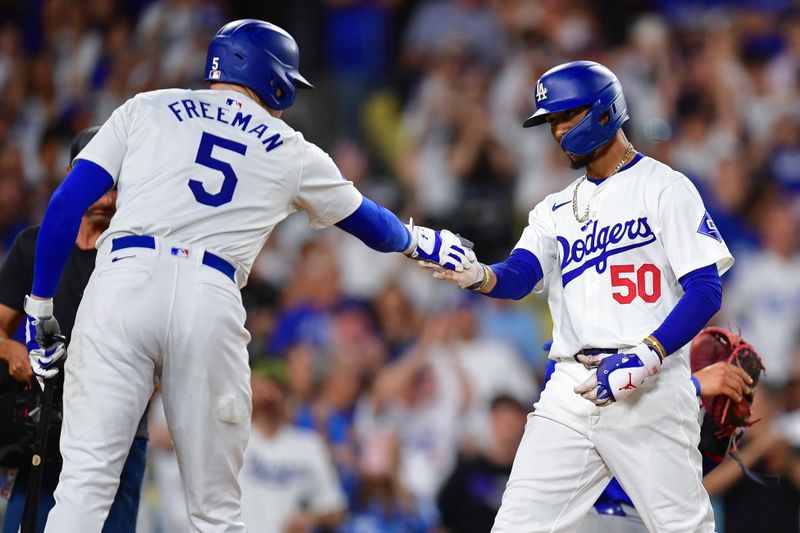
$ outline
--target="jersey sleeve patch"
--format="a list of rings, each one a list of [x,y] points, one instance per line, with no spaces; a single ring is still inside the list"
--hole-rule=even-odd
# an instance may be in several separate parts
[[[700,224],[698,228],[697,233],[710,237],[718,241],[718,242],[722,242],[722,237],[714,222],[710,216],[707,211],[704,214]]]

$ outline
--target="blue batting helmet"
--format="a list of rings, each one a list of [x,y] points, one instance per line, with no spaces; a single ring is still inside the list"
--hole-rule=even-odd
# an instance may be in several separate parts
[[[292,105],[297,88],[314,88],[299,72],[299,52],[296,42],[290,34],[276,25],[257,19],[243,19],[228,23],[219,30],[209,45],[206,63],[206,82],[226,82],[240,85],[253,89],[270,108],[280,110],[285,109]]]
[[[585,155],[608,142],[615,136],[616,132],[629,118],[627,107],[621,84],[615,75],[603,65],[590,61],[574,61],[559,65],[546,72],[539,78],[534,93],[536,112],[524,122],[523,127],[535,126],[545,122],[549,114],[590,105],[589,113],[562,137],[561,145],[565,150],[578,155]],[[601,125],[601,119],[607,112],[609,121]]]

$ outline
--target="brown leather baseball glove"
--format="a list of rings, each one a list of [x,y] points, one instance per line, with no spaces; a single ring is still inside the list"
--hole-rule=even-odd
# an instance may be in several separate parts
[[[742,395],[742,399],[737,402],[724,395],[720,395],[702,399],[706,413],[701,434],[700,450],[721,460],[725,454],[734,450],[742,430],[756,422],[750,420],[750,415],[754,391],[764,367],[761,358],[752,346],[731,331],[717,327],[706,327],[691,342],[691,373],[722,360],[738,366],[748,374],[753,380],[749,393]]]

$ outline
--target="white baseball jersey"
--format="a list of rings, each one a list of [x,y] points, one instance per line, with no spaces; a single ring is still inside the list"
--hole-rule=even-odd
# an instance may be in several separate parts
[[[270,438],[265,438],[254,427],[245,455],[245,464],[239,476],[242,490],[242,517],[249,532],[277,532],[284,531],[287,519],[304,510],[317,514],[345,511],[347,502],[339,483],[335,467],[323,441],[316,433],[286,426]]]
[[[617,348],[635,345],[659,326],[676,304],[684,291],[677,280],[695,269],[715,264],[721,276],[733,263],[733,258],[708,214],[696,189],[686,176],[651,158],[637,156],[638,160],[612,177],[597,184],[590,181],[574,182],[562,191],[548,196],[530,212],[529,223],[516,247],[530,251],[540,260],[545,279],[534,289],[540,291],[547,287],[549,304],[554,324],[551,358],[571,357],[583,348]],[[573,211],[573,193],[578,185],[577,210],[581,217],[588,209],[589,219],[582,224],[577,221]]]
[[[336,223],[357,209],[363,199],[351,182],[344,179],[329,156],[290,127],[241,93],[227,90],[206,90],[168,89],[138,94],[116,110],[78,157],[96,163],[110,173],[118,187],[117,210],[109,227],[98,240],[98,249],[110,237],[123,234],[156,235],[174,242],[200,245],[230,260],[237,268],[237,283],[243,286],[258,253],[276,224],[299,209],[308,212],[312,226],[319,228]]]

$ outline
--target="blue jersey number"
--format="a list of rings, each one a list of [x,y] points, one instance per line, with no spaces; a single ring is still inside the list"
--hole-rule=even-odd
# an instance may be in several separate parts
[[[206,191],[202,183],[198,180],[190,179],[188,185],[198,202],[213,207],[217,207],[231,201],[238,179],[230,163],[212,157],[212,151],[215,146],[244,155],[247,149],[246,145],[227,139],[203,132],[195,162],[199,164],[223,173],[224,179],[219,192],[212,194]]]

